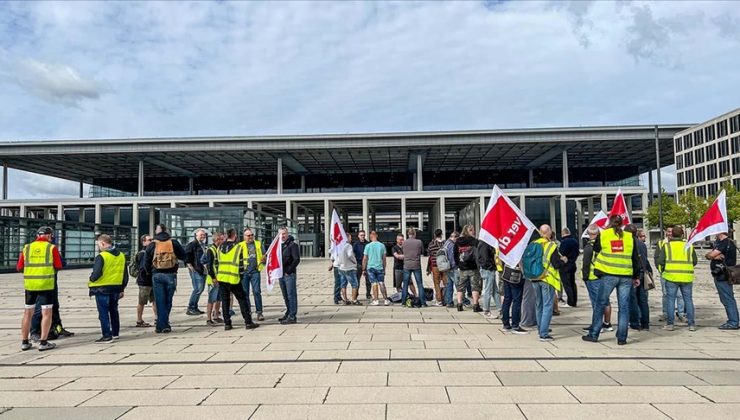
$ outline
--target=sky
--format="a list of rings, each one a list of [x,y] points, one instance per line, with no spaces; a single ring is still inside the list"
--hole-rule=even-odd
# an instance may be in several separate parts
[[[740,106],[740,8],[733,2],[482,1],[478,2],[191,2],[187,3],[159,2],[0,2],[0,141],[65,139],[415,131],[702,122]],[[78,195],[77,184],[10,170],[10,198]],[[675,189],[675,167],[664,170],[664,186]]]

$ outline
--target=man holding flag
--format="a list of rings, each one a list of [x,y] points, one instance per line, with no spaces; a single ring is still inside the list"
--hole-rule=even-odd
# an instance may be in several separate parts
[[[287,228],[284,227],[279,230],[279,245],[275,240],[271,246],[273,252],[268,252],[268,257],[273,258],[268,263],[268,276],[271,276],[279,271],[282,275],[279,280],[280,285],[286,306],[286,314],[278,320],[284,325],[293,324],[297,323],[297,267],[300,262],[300,255],[299,248],[292,235],[288,234]],[[279,249],[279,259],[278,256],[278,247]]]

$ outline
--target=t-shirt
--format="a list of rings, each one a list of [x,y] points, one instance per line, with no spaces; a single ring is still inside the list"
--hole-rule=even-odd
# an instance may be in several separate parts
[[[386,255],[386,250],[385,245],[379,242],[375,241],[365,246],[364,251],[364,256],[368,256],[367,268],[379,269],[383,269],[383,261]]]
[[[247,242],[246,244],[248,253],[248,257],[246,271],[248,273],[250,273],[258,271],[257,255],[256,250],[256,242]]]
[[[736,246],[732,243],[728,237],[722,240],[717,240],[715,241],[713,249],[720,251],[724,256],[724,260],[711,260],[710,265],[712,272],[716,272],[715,271],[718,265],[723,263],[727,266],[736,266],[737,254]]]
[[[404,258],[403,265],[403,269],[408,270],[416,270],[421,269],[421,264],[420,259],[423,252],[423,245],[421,241],[417,239],[413,238],[408,238],[404,243],[402,247],[403,251]]]
[[[404,262],[403,264],[403,259],[399,259],[394,257],[394,270],[403,270]],[[392,249],[392,253],[395,254],[403,254],[403,250],[401,245],[395,244]]]

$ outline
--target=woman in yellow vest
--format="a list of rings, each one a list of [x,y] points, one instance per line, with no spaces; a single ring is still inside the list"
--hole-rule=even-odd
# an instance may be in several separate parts
[[[120,321],[118,307],[118,302],[124,295],[124,290],[128,282],[128,273],[126,269],[126,256],[115,247],[109,235],[103,234],[97,238],[97,245],[100,251],[94,261],[93,271],[90,276],[88,284],[90,296],[95,296],[101,328],[102,337],[94,342],[104,344],[119,338],[120,326]]]
[[[261,293],[261,278],[260,274],[264,267],[264,263],[265,259],[261,241],[255,239],[254,232],[248,228],[243,231],[243,238],[242,247],[244,266],[244,272],[242,275],[242,285],[246,294],[247,303],[249,304],[249,293],[251,288],[254,296],[255,308],[258,321],[264,321]]]
[[[584,341],[597,342],[603,326],[602,320],[605,308],[609,303],[609,297],[616,287],[619,305],[617,336],[618,345],[625,345],[627,340],[629,317],[629,300],[632,287],[639,284],[640,270],[640,261],[635,237],[622,229],[623,221],[622,217],[617,215],[609,217],[609,227],[600,233],[594,241],[593,250],[597,255],[593,262],[595,276],[600,278],[602,283],[599,288],[598,299],[593,309],[592,323],[588,334],[582,337]]]
[[[592,308],[597,307],[598,296],[602,282],[600,278],[595,275],[594,270],[594,263],[595,255],[593,247],[599,233],[599,228],[595,225],[590,225],[587,230],[588,237],[588,241],[583,248],[582,271],[582,277],[586,287]],[[611,323],[611,313],[612,309],[610,303],[604,309],[603,325],[602,329],[608,331],[613,331],[613,327]],[[589,332],[591,326],[589,325],[582,329]]]
[[[224,239],[224,233],[216,231],[213,235],[213,244],[206,249],[206,269],[207,273],[206,278],[206,282],[208,290],[207,315],[206,325],[210,326],[215,326],[224,321],[220,317],[220,295],[218,283],[214,283],[213,278],[217,272],[218,264],[218,250]]]
[[[553,232],[550,226],[545,224],[541,226],[539,230],[540,238],[534,241],[543,247],[543,252],[545,273],[543,278],[539,279],[531,279],[535,294],[536,316],[540,341],[546,342],[555,340],[550,334],[550,324],[554,308],[554,303],[556,299],[556,292],[561,292],[561,284],[558,270],[563,266],[567,259],[559,254],[557,247],[553,239]]]
[[[694,277],[694,268],[698,260],[693,246],[685,249],[686,242],[682,238],[684,229],[680,226],[673,226],[672,235],[669,241],[661,244],[661,251],[657,257],[658,270],[661,274],[661,278],[665,280],[666,297],[664,311],[666,315],[666,325],[662,328],[669,331],[674,331],[675,310],[674,310],[678,291],[680,290],[684,301],[689,331],[696,331],[695,314],[692,296],[692,289]]]

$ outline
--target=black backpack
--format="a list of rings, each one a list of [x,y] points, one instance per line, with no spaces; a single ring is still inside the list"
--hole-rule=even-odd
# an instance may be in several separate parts
[[[474,246],[464,246],[460,247],[460,251],[459,258],[461,263],[467,266],[470,266],[476,263],[476,254]]]

